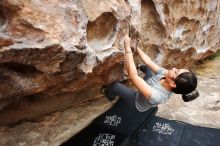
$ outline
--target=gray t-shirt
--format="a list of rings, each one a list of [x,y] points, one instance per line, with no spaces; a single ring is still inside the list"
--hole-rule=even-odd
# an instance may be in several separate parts
[[[165,103],[169,98],[172,92],[169,91],[163,87],[160,83],[160,79],[164,77],[166,69],[162,68],[160,68],[157,73],[157,74],[151,77],[146,81],[151,87],[151,97],[148,101],[141,93],[137,93],[136,99],[135,101],[135,105],[138,111],[143,112],[151,108],[152,107],[156,106],[161,103]]]

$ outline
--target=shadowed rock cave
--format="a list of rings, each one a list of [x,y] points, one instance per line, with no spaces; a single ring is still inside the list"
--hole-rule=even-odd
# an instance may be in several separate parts
[[[157,63],[159,64],[160,62],[161,59],[162,61],[162,53],[159,49],[159,46],[153,44],[151,45],[148,47],[147,47],[146,51],[149,55],[150,57],[151,55],[152,60],[153,60]]]
[[[141,23],[142,31],[143,39],[144,43],[148,42],[157,44],[161,42],[165,35],[165,31],[164,27],[161,22],[160,18],[156,10],[154,2],[151,0],[143,0],[141,3]],[[153,39],[156,38],[158,39]]]
[[[191,37],[189,36],[194,37],[191,35],[195,35],[195,32],[197,32],[199,27],[199,21],[195,20],[189,20],[188,18],[184,17],[183,17],[178,21],[177,25],[176,29],[177,28],[175,35],[175,37],[184,38],[185,38],[186,36]]]
[[[91,22],[88,22],[87,31],[87,33],[88,45],[97,52],[100,52],[104,50],[102,49],[106,47],[104,46],[111,44],[111,39],[113,38],[114,32],[116,28],[117,21],[115,17],[112,13],[103,13],[102,15],[98,17],[95,21]]]
[[[6,18],[4,10],[3,12],[1,5],[0,7],[0,30],[3,28],[6,23]]]
[[[181,5],[185,2],[182,0],[173,0],[172,3],[172,5],[175,7],[173,8],[177,8],[179,9],[183,6]]]
[[[31,74],[42,73],[36,69],[37,68],[31,65],[27,65],[19,63],[13,62],[5,62],[7,63],[0,64],[0,66],[6,67],[7,68],[15,72],[25,74]]]

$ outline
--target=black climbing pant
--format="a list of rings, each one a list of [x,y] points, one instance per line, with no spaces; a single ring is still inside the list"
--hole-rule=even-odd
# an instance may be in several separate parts
[[[122,101],[126,103],[129,107],[135,110],[137,110],[135,104],[136,97],[138,94],[138,92],[131,88],[129,88],[121,83],[119,82],[115,82],[111,84],[107,87],[106,93],[106,97],[107,95],[109,99],[113,99],[117,96],[119,96]],[[150,68],[145,65],[143,65],[139,67],[140,70],[145,73],[144,79],[145,81],[149,78],[152,77],[153,74]]]

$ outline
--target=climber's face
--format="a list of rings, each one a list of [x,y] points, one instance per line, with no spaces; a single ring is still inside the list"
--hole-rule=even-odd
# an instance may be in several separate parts
[[[173,68],[169,70],[168,69],[167,77],[171,78],[175,80],[176,77],[181,74],[185,72],[189,72],[189,70],[185,69],[181,69]]]

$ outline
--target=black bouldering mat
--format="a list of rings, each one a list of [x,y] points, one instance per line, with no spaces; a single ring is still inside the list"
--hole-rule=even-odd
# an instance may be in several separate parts
[[[177,121],[168,120],[163,118],[157,117],[155,116],[151,121],[147,123],[140,129],[135,134],[134,132],[131,142],[127,145],[132,146],[219,146],[220,144],[220,129],[209,128],[197,126]],[[136,143],[132,143],[132,141],[134,142]]]
[[[157,112],[157,107],[151,109],[145,112],[139,112],[135,110],[130,109],[126,104],[121,101],[119,101],[109,110],[94,120],[91,124],[76,135],[66,142],[61,145],[64,146],[220,146],[220,129],[208,128],[206,127],[196,126],[178,121],[169,120],[155,116],[156,110]]]
[[[112,130],[102,126],[93,123],[90,125],[75,136],[63,144],[61,145],[64,146],[118,146],[129,136],[127,135],[122,133],[116,132]]]
[[[118,146],[120,145],[133,133],[142,127],[144,123],[148,123],[150,120],[155,114],[157,110],[157,107],[149,109],[148,111],[144,112],[139,112],[130,108],[121,100],[120,100],[116,103],[115,103],[113,107],[97,118],[87,127],[66,142],[61,145],[64,146]]]
[[[158,108],[156,107],[152,108],[145,112],[140,112],[136,110],[130,109],[123,101],[119,100],[113,107],[95,120],[94,123],[98,124],[111,129],[114,131],[126,134],[126,135],[130,135],[137,129],[141,127],[141,124],[147,123],[156,113]]]

